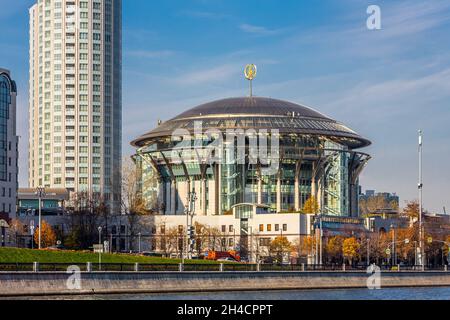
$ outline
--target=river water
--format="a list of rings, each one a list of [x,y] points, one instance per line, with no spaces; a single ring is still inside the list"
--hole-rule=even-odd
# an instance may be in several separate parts
[[[450,300],[450,287],[435,287],[431,288],[389,288],[377,290],[361,289],[338,289],[316,290],[267,291],[247,292],[223,292],[160,294],[134,294],[112,295],[76,296],[74,297],[54,297],[48,298],[53,300],[58,299],[71,299],[106,300],[110,299],[121,300]]]

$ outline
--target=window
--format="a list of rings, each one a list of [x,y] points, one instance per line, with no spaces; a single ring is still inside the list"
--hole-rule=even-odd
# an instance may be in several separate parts
[[[7,77],[2,75],[0,77],[0,145],[3,146],[0,150],[0,180],[6,181],[7,177],[7,153],[6,149],[7,141],[7,127],[9,115],[9,105],[11,101],[10,92],[9,79],[5,78]]]
[[[278,232],[279,230],[279,224],[275,224],[275,231]]]
[[[267,230],[268,232],[272,231],[272,227],[271,224],[267,224]]]
[[[287,224],[283,224],[283,230],[284,232],[287,231]]]
[[[234,225],[229,225],[229,231],[230,233],[234,231],[233,226]]]
[[[265,225],[261,224],[259,226],[259,231],[262,232],[264,231],[264,226]]]
[[[226,231],[226,226],[224,225],[221,226],[222,233],[225,233]]]

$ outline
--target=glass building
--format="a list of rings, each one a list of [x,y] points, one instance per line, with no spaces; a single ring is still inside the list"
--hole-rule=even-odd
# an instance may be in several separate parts
[[[18,137],[16,133],[16,102],[17,90],[15,82],[11,79],[9,71],[0,68],[0,213],[8,214],[13,219],[16,214],[17,193],[18,185]]]
[[[195,191],[197,198],[195,202],[195,214],[207,216],[229,215],[233,212],[242,216],[250,215],[254,207],[267,212],[286,213],[301,212],[307,200],[313,196],[322,214],[334,216],[358,217],[358,176],[371,156],[356,150],[370,145],[370,141],[362,137],[346,126],[308,107],[281,100],[259,97],[227,98],[210,102],[191,109],[166,122],[160,123],[156,128],[131,142],[138,150],[133,158],[141,173],[141,190],[149,210],[165,215],[183,215],[189,193]],[[261,149],[266,156],[261,158]]]

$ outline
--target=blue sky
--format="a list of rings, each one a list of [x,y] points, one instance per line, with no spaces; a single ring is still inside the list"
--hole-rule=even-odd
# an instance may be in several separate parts
[[[289,100],[311,106],[333,118],[343,122],[374,143],[365,150],[374,156],[360,178],[363,189],[397,192],[403,201],[417,198],[417,129],[424,129],[424,206],[440,213],[445,205],[450,212],[450,1],[363,1],[359,0],[337,1],[199,0],[176,1],[124,0],[123,93],[123,126],[124,156],[133,153],[129,141],[154,127],[159,119],[166,120],[188,108],[213,99],[246,95],[248,86],[242,75],[244,64],[257,63],[259,72],[254,84],[254,94]],[[18,130],[21,137],[20,184],[26,186],[28,124],[27,120],[28,60],[28,8],[34,0],[0,0],[0,66],[10,69],[19,86],[18,113]],[[366,29],[367,5],[377,4],[381,7],[382,30]]]

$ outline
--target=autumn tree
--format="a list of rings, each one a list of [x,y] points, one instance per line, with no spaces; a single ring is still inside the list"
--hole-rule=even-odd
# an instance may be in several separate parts
[[[326,256],[330,262],[335,261],[341,260],[342,251],[343,243],[344,240],[342,236],[333,236],[335,237],[330,237],[327,241],[325,245],[325,252]]]
[[[175,254],[179,257],[181,257],[184,249],[185,251],[186,230],[184,227],[178,228],[180,227],[172,227],[167,230],[166,231],[165,238],[166,252],[171,254]]]
[[[300,243],[300,237],[298,245],[299,247],[297,251],[299,251],[301,255],[305,255],[306,256],[311,255],[311,257],[314,253],[315,248],[317,240],[316,237],[312,236],[304,236],[306,237],[302,237],[302,241]]]
[[[418,221],[419,213],[419,203],[417,200],[413,200],[406,203],[406,206],[403,208],[402,213],[401,213],[403,217],[408,217],[412,223]]]
[[[221,247],[221,240],[224,235],[220,231],[217,227],[214,227],[196,222],[195,223],[195,249],[198,254],[207,250],[216,250],[216,247]],[[233,240],[236,241],[236,239]]]
[[[47,248],[51,246],[56,244],[56,235],[53,229],[47,222],[43,221],[42,221],[41,242],[41,247],[43,248]],[[39,227],[35,229],[34,239],[35,243],[39,245]]]
[[[343,242],[342,250],[344,258],[349,259],[347,260],[351,263],[349,264],[352,265],[354,260],[358,258],[359,256],[360,243],[358,242],[356,238],[352,237],[348,238],[346,238]]]
[[[18,246],[24,245],[23,236],[26,235],[26,232],[24,224],[18,219],[13,219],[9,224],[9,233],[13,235],[15,240],[15,245]]]
[[[310,196],[305,202],[303,208],[303,213],[310,214],[318,214],[319,212],[319,204],[315,196]]]
[[[397,210],[398,210],[398,202],[395,200],[390,200],[390,201],[383,195],[375,195],[377,196],[366,197],[368,198],[361,197],[359,201],[359,205],[360,213],[361,214],[363,215],[372,213],[378,210],[386,209]]]
[[[282,262],[285,255],[290,253],[292,249],[292,245],[291,243],[286,237],[282,236],[279,236],[275,238],[275,239],[271,241],[270,246],[270,251],[271,255],[275,256],[277,261]]]

